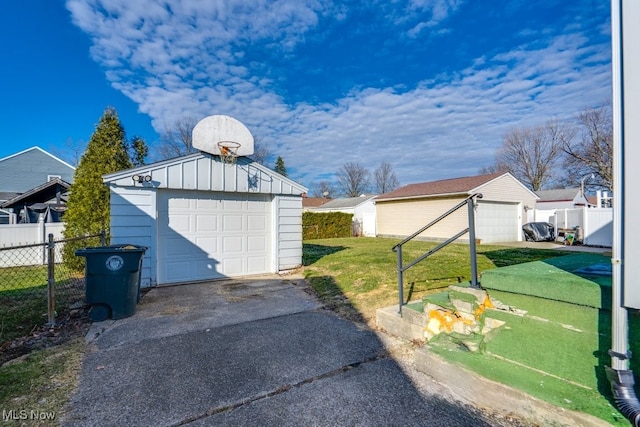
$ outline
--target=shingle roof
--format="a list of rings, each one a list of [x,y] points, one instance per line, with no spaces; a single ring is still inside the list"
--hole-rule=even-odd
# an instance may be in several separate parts
[[[367,201],[375,197],[375,195],[364,195],[359,197],[345,198],[337,198],[330,201],[320,206],[320,209],[335,209],[350,208],[354,208]]]
[[[64,181],[59,178],[55,178],[37,187],[36,187],[25,193],[20,194],[9,200],[0,203],[0,208],[6,208],[15,207],[23,205],[29,205],[35,203],[44,203],[56,197],[58,193],[63,193],[68,191],[70,187],[70,184]]]
[[[576,196],[580,193],[580,188],[570,188],[566,189],[542,190],[538,191],[535,193],[540,197],[539,202],[556,201],[573,201]]]
[[[306,208],[318,207],[332,200],[330,199],[318,197],[303,197],[302,202],[302,206]]]
[[[395,190],[378,196],[376,200],[407,198],[429,196],[459,194],[467,194],[474,189],[492,180],[505,174],[502,172],[497,173],[449,179],[427,182],[406,185]]]

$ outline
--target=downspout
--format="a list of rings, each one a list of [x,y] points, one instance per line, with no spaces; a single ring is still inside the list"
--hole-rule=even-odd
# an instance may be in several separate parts
[[[607,376],[611,384],[612,392],[616,405],[622,414],[636,427],[640,427],[640,403],[635,393],[633,372],[629,368],[629,360],[631,356],[628,346],[628,322],[627,311],[623,304],[623,293],[624,279],[622,265],[624,258],[624,172],[624,153],[623,132],[624,116],[622,62],[622,3],[626,0],[611,0],[612,26],[612,90],[613,134],[613,194],[614,198],[613,211],[612,279],[612,349],[608,351],[611,358],[611,367],[606,367]]]

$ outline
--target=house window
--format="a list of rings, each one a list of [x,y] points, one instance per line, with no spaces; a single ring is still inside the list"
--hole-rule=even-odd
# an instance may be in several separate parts
[[[61,179],[61,175],[48,175],[47,181],[51,181],[57,178],[60,179]]]

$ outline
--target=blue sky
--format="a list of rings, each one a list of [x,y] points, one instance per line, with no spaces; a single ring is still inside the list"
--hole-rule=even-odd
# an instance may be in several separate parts
[[[87,142],[106,106],[115,106],[128,136],[141,135],[153,150],[164,127],[187,115],[199,119],[212,114],[228,114],[243,122],[273,156],[282,156],[291,177],[306,186],[331,177],[345,162],[357,162],[373,171],[383,160],[391,163],[402,184],[471,175],[491,164],[505,132],[514,127],[540,124],[549,119],[571,120],[581,109],[597,106],[610,98],[610,14],[608,1],[517,1],[491,2],[452,0],[343,1],[313,0],[164,0],[28,0],[3,3],[0,81],[2,85],[2,108],[0,158],[36,145],[59,156],[71,156],[70,148]]]

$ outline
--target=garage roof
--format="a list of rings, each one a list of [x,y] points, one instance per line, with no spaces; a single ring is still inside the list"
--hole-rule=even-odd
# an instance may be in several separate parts
[[[314,209],[315,210],[321,210],[328,209],[326,210],[337,209],[344,209],[355,208],[364,203],[377,196],[375,195],[362,195],[358,197],[340,198],[334,199]]]
[[[107,184],[125,187],[139,187],[230,192],[294,195],[301,195],[307,191],[305,187],[246,157],[238,157],[236,164],[223,164],[218,156],[202,152],[194,154],[104,175],[103,180]],[[140,177],[142,182],[137,182],[132,179],[136,175]]]
[[[482,187],[497,179],[506,175],[510,177],[521,185],[523,185],[509,173],[501,173],[486,174],[482,175],[449,179],[427,182],[411,184],[401,187],[393,191],[377,196],[376,201],[418,198],[469,195],[480,192]]]
[[[539,202],[560,201],[573,201],[576,197],[580,195],[580,188],[571,188],[567,189],[561,189],[545,190],[537,191],[536,193],[540,198]]]

